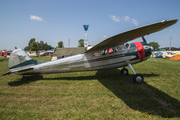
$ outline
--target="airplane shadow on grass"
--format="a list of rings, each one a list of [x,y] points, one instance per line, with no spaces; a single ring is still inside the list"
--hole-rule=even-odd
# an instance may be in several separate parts
[[[76,81],[89,80],[96,79],[96,76],[88,76],[74,77],[62,77],[48,78],[43,78],[43,75],[31,75],[33,76],[28,76],[28,80],[25,80],[22,78],[16,81],[9,82],[8,85],[11,86],[20,86],[25,84],[29,84],[29,83],[38,81],[39,80],[75,80],[73,81],[78,80]]]
[[[157,115],[161,116],[165,118],[180,117],[180,103],[177,99],[173,98],[167,94],[150,85],[145,82],[143,82],[140,84],[136,84],[132,82],[133,74],[131,75],[126,76],[124,75],[120,75],[120,70],[116,69],[111,70],[99,71],[98,71],[96,75],[98,78],[99,82],[112,92],[119,98],[123,101],[131,108],[135,110],[137,110],[141,112],[146,112],[146,114],[153,115]],[[149,77],[155,76],[159,76],[159,75],[152,73],[150,74],[143,74],[144,78]],[[110,80],[109,78],[110,76]]]
[[[177,99],[173,98],[167,94],[150,85],[145,82],[143,82],[140,84],[136,84],[132,81],[133,75],[121,75],[121,73],[119,69],[113,69],[111,70],[105,70],[97,71],[96,75],[94,76],[71,77],[51,78],[43,78],[42,74],[35,77],[33,76],[28,76],[29,80],[28,81],[24,81],[23,79],[19,81],[9,82],[10,87],[11,86],[17,86],[30,83],[30,82],[34,82],[40,80],[76,80],[80,81],[85,80],[89,80],[96,79],[103,85],[108,89],[115,95],[125,103],[132,109],[137,110],[141,112],[145,112],[146,114],[153,115],[157,115],[166,118],[171,118],[175,117],[180,118],[180,103]],[[150,74],[143,74],[144,78],[148,77],[159,76],[159,75],[152,73]]]

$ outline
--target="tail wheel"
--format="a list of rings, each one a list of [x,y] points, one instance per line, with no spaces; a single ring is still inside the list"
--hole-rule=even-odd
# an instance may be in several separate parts
[[[133,81],[136,83],[141,83],[144,79],[144,77],[140,74],[135,74],[133,78]]]
[[[121,70],[121,74],[128,75],[129,74],[128,69],[124,68]]]

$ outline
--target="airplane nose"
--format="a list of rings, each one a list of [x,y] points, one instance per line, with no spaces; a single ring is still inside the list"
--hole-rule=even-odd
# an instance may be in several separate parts
[[[143,59],[145,56],[145,50],[143,44],[140,42],[134,42],[135,45],[137,49],[139,59]]]

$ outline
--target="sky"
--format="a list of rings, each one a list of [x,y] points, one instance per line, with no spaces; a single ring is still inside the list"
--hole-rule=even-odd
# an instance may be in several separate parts
[[[84,30],[83,25],[89,25],[88,32],[88,44],[94,46],[107,38],[126,31],[146,25],[158,22],[165,20],[180,19],[180,0],[0,0],[0,50],[6,49],[7,50],[14,50],[15,46],[22,49],[27,46],[30,39],[35,38],[37,43],[41,41],[41,40],[54,47],[57,47],[59,41],[63,41],[65,47],[69,47],[68,41],[70,38],[70,47],[78,47],[78,40],[84,39]],[[180,21],[172,26],[161,31],[145,36],[147,42],[158,42],[161,47],[170,47],[170,38],[172,35],[171,47],[180,47]],[[130,41],[132,42],[143,41],[141,39]]]

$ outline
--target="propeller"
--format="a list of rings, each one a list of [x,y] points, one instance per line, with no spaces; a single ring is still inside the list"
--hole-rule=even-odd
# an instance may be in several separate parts
[[[147,43],[146,39],[145,39],[143,35],[142,38],[143,42]],[[158,64],[154,57],[153,57],[153,53],[151,54],[153,58],[156,63],[158,66]],[[152,51],[152,46],[151,49]]]
[[[153,56],[153,52],[152,55],[153,58],[157,65],[158,65],[158,64],[154,57]]]
[[[145,40],[144,36],[142,36],[143,42],[146,42],[147,44],[146,38]]]

